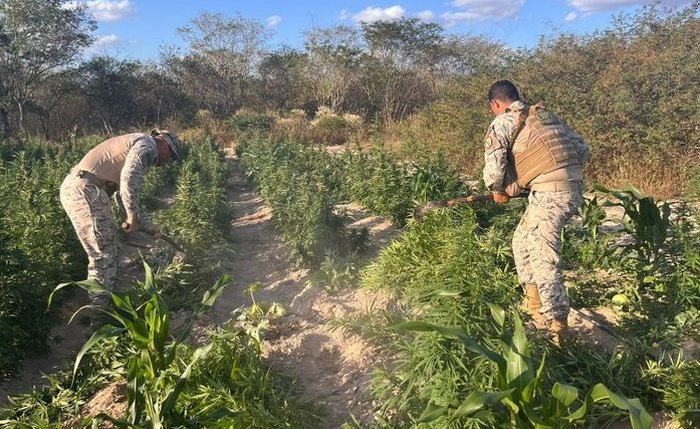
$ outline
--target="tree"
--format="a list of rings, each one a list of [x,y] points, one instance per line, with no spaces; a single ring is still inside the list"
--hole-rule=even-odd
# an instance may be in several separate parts
[[[416,18],[404,19],[394,21],[380,21],[362,24],[363,35],[369,49],[365,61],[366,69],[364,87],[369,99],[375,104],[386,124],[402,119],[432,99],[435,93],[435,67],[440,63],[443,53],[443,29],[439,24],[422,22]]]
[[[359,35],[356,30],[345,26],[337,26],[330,28],[318,28],[306,33],[306,49],[308,57],[306,76],[317,105],[324,105],[337,112],[345,101],[346,95],[351,85],[357,82],[359,61],[362,51]]]
[[[65,0],[0,0],[0,39],[5,42],[0,44],[0,74],[4,77],[1,83],[9,98],[17,106],[20,128],[23,128],[24,106],[32,97],[35,91],[42,83],[44,78],[52,71],[72,63],[85,47],[89,46],[94,39],[90,34],[95,28],[95,22],[87,13],[84,5],[73,7]]]
[[[177,29],[180,35],[189,45],[190,51],[188,55],[195,61],[201,61],[221,82],[220,90],[224,102],[220,113],[228,114],[246,103],[248,95],[247,82],[253,77],[264,51],[264,47],[271,36],[270,32],[259,22],[248,20],[238,15],[234,18],[229,18],[221,14],[204,13],[191,21],[189,25]]]
[[[304,68],[308,58],[304,53],[289,47],[282,48],[269,53],[263,58],[259,68],[259,74],[260,82],[258,96],[264,106],[274,110],[288,110],[299,107],[304,104]]]

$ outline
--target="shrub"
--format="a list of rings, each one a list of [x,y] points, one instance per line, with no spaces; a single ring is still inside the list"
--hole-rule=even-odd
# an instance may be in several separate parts
[[[313,132],[310,139],[316,143],[326,145],[340,145],[346,143],[355,129],[351,123],[343,117],[335,115],[325,115],[312,122]]]
[[[274,122],[274,118],[268,115],[241,109],[233,117],[228,120],[228,125],[232,128],[240,132],[266,132],[270,130]]]

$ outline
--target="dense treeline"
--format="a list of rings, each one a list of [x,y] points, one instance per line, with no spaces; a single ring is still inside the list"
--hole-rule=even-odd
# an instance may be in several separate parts
[[[447,153],[470,174],[478,170],[482,133],[491,116],[484,104],[486,88],[494,79],[509,78],[519,85],[527,101],[543,101],[567,120],[599,150],[591,174],[613,186],[633,176],[642,162],[653,167],[643,187],[667,195],[680,193],[682,184],[690,182],[691,162],[700,147],[700,55],[696,48],[700,43],[700,1],[675,11],[647,5],[634,15],[618,15],[607,29],[583,36],[562,33],[543,37],[536,47],[518,50],[482,37],[448,35],[440,25],[413,19],[366,23],[357,28],[341,26],[307,30],[303,50],[282,46],[268,50],[271,33],[260,23],[243,17],[204,13],[178,29],[185,48],[164,47],[158,60],[143,62],[98,56],[79,62],[80,50],[90,43],[94,23],[83,8],[65,9],[62,0],[0,0],[0,108],[3,134],[25,131],[58,140],[72,133],[112,132],[131,127],[167,123],[187,125],[206,112],[209,118],[226,119],[242,108],[284,116],[299,109],[311,118],[323,106],[337,113],[350,113],[360,116],[368,128],[390,131],[407,155],[418,149]],[[59,37],[62,49],[43,49],[47,41],[26,34],[42,34],[48,24]],[[25,13],[27,6],[38,12]]]

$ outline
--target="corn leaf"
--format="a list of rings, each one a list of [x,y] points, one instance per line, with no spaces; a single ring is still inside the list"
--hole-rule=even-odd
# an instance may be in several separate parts
[[[513,393],[515,389],[510,389],[510,390],[495,392],[471,392],[457,410],[452,415],[450,418],[450,422],[460,418],[469,416],[484,408],[493,406],[499,403]]]

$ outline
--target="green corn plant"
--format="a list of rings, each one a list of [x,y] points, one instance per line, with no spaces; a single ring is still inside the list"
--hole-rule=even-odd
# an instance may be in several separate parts
[[[118,420],[106,415],[98,416],[120,427],[145,427],[151,429],[160,429],[175,412],[176,401],[191,374],[192,367],[210,352],[211,344],[196,349],[189,363],[181,371],[178,356],[179,346],[186,340],[196,319],[211,307],[231,280],[228,276],[221,277],[204,295],[200,303],[195,306],[191,315],[179,330],[175,338],[169,339],[169,314],[167,305],[160,295],[152,271],[145,263],[145,280],[140,286],[146,298],[137,306],[129,295],[107,289],[94,279],[78,282],[59,284],[49,297],[49,306],[56,292],[70,285],[76,285],[91,293],[108,293],[112,302],[113,310],[87,305],[78,310],[73,316],[87,308],[100,312],[112,319],[114,323],[105,325],[99,329],[90,337],[77,354],[73,370],[75,375],[85,354],[106,339],[125,334],[135,352],[126,363],[127,397],[129,411],[128,420]]]
[[[578,388],[559,382],[554,383],[549,393],[544,391],[546,360],[544,356],[537,367],[532,359],[529,344],[520,318],[516,313],[512,330],[506,327],[506,313],[502,307],[489,303],[492,317],[499,332],[498,347],[491,348],[476,341],[459,326],[440,326],[424,322],[409,322],[396,325],[396,329],[420,332],[436,332],[446,338],[460,341],[469,350],[495,364],[497,368],[497,389],[493,391],[473,391],[460,403],[456,400],[447,405],[430,403],[419,418],[419,423],[428,423],[446,416],[450,422],[468,418],[479,419],[495,419],[501,426],[522,429],[566,429],[585,422],[588,412],[594,404],[600,402],[610,404],[628,413],[633,429],[650,429],[654,421],[637,398],[629,399],[613,392],[602,384],[596,384],[585,397],[580,398]]]
[[[638,262],[638,273],[642,284],[653,282],[653,276],[648,276],[644,274],[652,271],[659,258],[668,235],[668,230],[670,223],[670,206],[666,201],[659,207],[652,197],[647,196],[637,189],[630,185],[627,190],[609,189],[598,185],[594,189],[617,198],[618,202],[605,202],[603,206],[618,206],[623,208],[629,221],[625,223],[625,228],[635,239],[630,248],[636,251],[636,258]]]
[[[580,214],[582,218],[582,225],[587,231],[589,236],[593,239],[597,239],[599,235],[599,226],[605,221],[606,215],[602,207],[598,203],[597,196],[595,196],[591,199],[584,199],[580,209]]]

